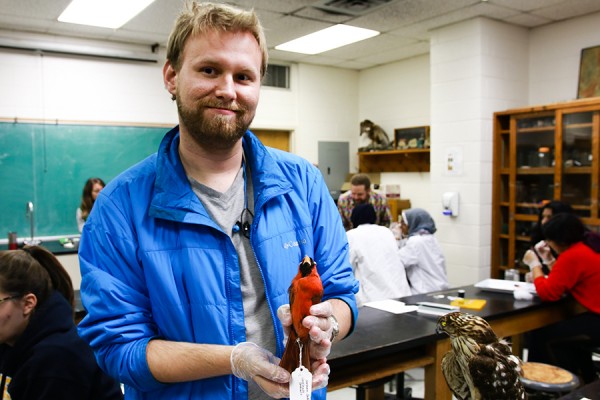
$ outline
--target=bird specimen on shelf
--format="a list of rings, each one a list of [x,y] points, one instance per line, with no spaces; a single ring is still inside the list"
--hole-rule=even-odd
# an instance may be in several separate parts
[[[463,400],[486,400],[491,399],[518,400],[528,398],[520,379],[522,372],[520,359],[512,354],[511,348],[503,339],[499,339],[485,319],[471,314],[459,312],[452,312],[440,317],[436,329],[438,333],[446,333],[450,338],[451,350],[444,355],[441,365],[443,374],[450,389],[456,398]]]
[[[360,123],[360,132],[359,136],[365,135],[371,141],[367,146],[359,148],[358,150],[362,151],[385,150],[391,148],[391,143],[389,137],[385,131],[378,125],[369,120],[365,120]]]
[[[312,372],[310,364],[309,341],[309,330],[302,325],[302,321],[306,316],[310,315],[310,307],[314,304],[320,303],[323,295],[323,288],[321,279],[317,271],[316,264],[312,258],[305,256],[298,267],[298,273],[293,279],[288,291],[290,308],[292,323],[284,352],[279,365],[290,373],[300,366],[300,354],[302,351],[302,365]]]

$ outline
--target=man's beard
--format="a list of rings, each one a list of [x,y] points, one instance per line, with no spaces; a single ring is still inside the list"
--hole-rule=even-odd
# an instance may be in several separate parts
[[[201,103],[195,108],[188,108],[181,103],[179,95],[177,98],[177,106],[181,122],[186,128],[193,140],[202,147],[208,149],[229,149],[243,137],[255,115],[242,106],[228,106],[217,104],[208,104]],[[235,110],[235,119],[230,116],[215,116],[209,118],[205,117],[203,113],[206,107],[214,107]]]

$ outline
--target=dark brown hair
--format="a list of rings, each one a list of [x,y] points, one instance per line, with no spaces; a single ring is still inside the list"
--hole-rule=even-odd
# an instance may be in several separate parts
[[[371,182],[369,176],[365,174],[355,174],[351,179],[351,185],[355,186],[359,186],[362,185],[366,188],[364,189],[368,191],[370,190]]]
[[[567,213],[561,213],[551,218],[542,228],[546,240],[551,240],[561,246],[569,247],[578,242],[582,242],[599,254],[600,252],[600,236],[596,233],[589,231],[582,222],[576,215]]]
[[[92,195],[93,188],[95,184],[99,184],[103,187],[106,186],[103,180],[97,177],[93,177],[88,179],[85,184],[82,193],[82,198],[80,206],[82,219],[86,221],[93,206],[94,202]]]
[[[41,246],[26,246],[20,250],[0,251],[0,289],[14,296],[25,295],[31,293],[37,297],[38,307],[45,302],[53,290],[60,292],[73,308],[74,302],[74,295],[72,283],[70,276],[55,256]]]
[[[181,57],[186,41],[190,37],[213,30],[232,32],[250,32],[256,40],[262,53],[261,78],[265,75],[268,62],[268,51],[263,29],[257,16],[253,11],[246,11],[227,5],[207,2],[187,1],[186,6],[177,19],[170,35],[167,47],[167,58],[177,72],[181,66]]]
[[[532,247],[540,241],[544,239],[544,235],[542,230],[542,226],[543,212],[547,209],[551,209],[553,217],[559,214],[563,213],[567,213],[574,214],[574,211],[571,206],[567,203],[555,200],[546,203],[539,209],[538,216],[538,220],[531,234],[531,241]]]

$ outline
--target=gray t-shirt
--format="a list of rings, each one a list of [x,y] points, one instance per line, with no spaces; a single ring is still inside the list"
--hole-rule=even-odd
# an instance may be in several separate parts
[[[242,228],[235,233],[233,227],[238,222],[252,224],[253,206],[253,191],[249,167],[245,175],[243,165],[230,188],[223,194],[188,177],[194,192],[202,203],[213,220],[225,233],[229,235],[238,254],[246,333],[246,340],[252,342],[274,354],[276,351],[275,334],[270,311],[266,298],[263,279],[259,269],[257,261],[249,239],[244,236]],[[249,382],[249,400],[261,400],[270,398],[253,382]]]

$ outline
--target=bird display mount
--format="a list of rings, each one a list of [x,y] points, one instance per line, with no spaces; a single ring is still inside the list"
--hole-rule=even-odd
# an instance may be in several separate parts
[[[392,149],[393,145],[388,136],[386,132],[378,125],[367,119],[360,123],[360,132],[359,136],[365,135],[371,141],[367,146],[361,147],[357,150],[360,152],[374,151],[381,150],[385,150]]]
[[[494,400],[498,399],[513,400],[524,400],[528,398],[521,379],[522,373],[522,361],[512,353],[511,346],[503,339],[498,337],[486,320],[478,316],[461,312],[452,312],[439,318],[436,327],[436,333],[446,333],[450,339],[450,350],[442,357],[441,366],[442,372],[448,386],[456,399],[464,399]]]

